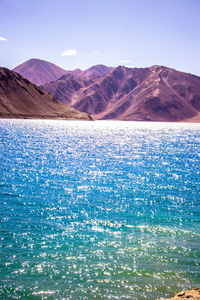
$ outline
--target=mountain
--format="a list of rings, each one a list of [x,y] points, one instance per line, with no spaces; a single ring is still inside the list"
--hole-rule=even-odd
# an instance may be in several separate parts
[[[86,114],[66,105],[59,101],[53,96],[44,91],[17,73],[5,68],[0,68],[0,118],[28,118],[51,119],[76,119],[91,120],[90,116]]]
[[[200,77],[162,66],[153,66],[149,68],[128,68],[119,66],[104,75],[85,82],[82,79],[69,77],[64,79],[61,84],[59,80],[46,85],[42,87],[57,97],[57,98],[75,108],[90,114],[96,119],[107,119],[130,120],[145,121],[143,120],[156,121],[200,121]],[[77,83],[71,84],[74,79]]]
[[[67,104],[71,104],[71,102],[73,95],[77,93],[83,88],[87,87],[94,82],[93,80],[89,79],[83,77],[75,76],[74,75],[69,73],[64,75],[60,78],[59,79],[48,84],[42,85],[40,87],[45,90],[49,93],[53,95],[58,99],[64,103]]]
[[[97,65],[83,71],[79,69],[76,69],[71,71],[62,69],[54,64],[43,60],[37,59],[31,59],[27,61],[14,68],[13,71],[17,72],[18,73],[33,83],[39,86],[42,85],[49,83],[56,80],[66,74],[70,74],[76,77],[85,78],[90,79],[99,77],[107,73],[112,70],[112,69],[113,68],[102,65]]]
[[[83,78],[94,79],[102,76],[108,73],[112,70],[114,69],[112,67],[108,67],[104,65],[99,64],[99,65],[92,66],[92,67],[84,71],[83,71],[77,75]]]
[[[14,68],[13,71],[14,71],[18,73],[33,83],[37,85],[41,85],[55,80],[67,73],[67,71],[49,62],[43,60],[37,59],[31,59],[27,61]]]
[[[78,69],[71,72],[70,71],[66,74],[61,77],[57,80],[40,86],[40,87],[56,97],[58,99],[64,103],[69,104],[71,105],[71,101],[73,96],[82,88],[88,87],[90,85],[97,79],[103,75],[107,74],[107,73],[113,69],[114,68],[103,66],[105,65],[97,65],[87,69],[89,70],[82,71]]]

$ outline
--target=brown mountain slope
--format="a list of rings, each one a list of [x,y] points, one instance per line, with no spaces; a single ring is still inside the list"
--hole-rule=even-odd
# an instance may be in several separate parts
[[[59,101],[53,96],[42,90],[38,87],[27,80],[20,75],[8,69],[4,68],[0,68],[0,118],[37,118],[60,119],[79,119],[90,120],[91,118],[85,113],[78,111],[73,108],[67,106]]]
[[[161,66],[154,66],[150,68],[128,68],[120,66],[103,76],[94,80],[88,85],[81,84],[80,88],[76,91],[70,92],[67,97],[67,103],[73,107],[90,114],[96,119],[142,120],[159,121],[200,121],[200,77],[185,73]],[[56,91],[56,95],[61,101],[65,102],[65,96],[61,88],[57,86]],[[44,88],[55,94],[55,92],[50,91],[47,84]]]
[[[154,66],[147,69],[131,69],[127,70],[123,68],[123,79],[127,77],[137,83],[129,89],[128,86],[119,88],[114,98],[115,105],[111,102],[107,105],[106,109],[107,110],[96,115],[96,118],[101,118],[105,119],[116,118],[123,120],[141,120],[164,121],[182,121],[198,115],[200,98],[200,78],[192,75],[176,71],[169,68],[158,66]],[[141,76],[142,73],[143,79]]]
[[[69,104],[71,104],[71,100],[73,96],[76,97],[76,93],[80,91],[81,88],[84,88],[89,86],[90,85],[101,76],[106,74],[114,68],[103,66],[105,65],[97,65],[87,69],[89,70],[82,71],[78,69],[71,72],[70,71],[66,74],[61,77],[57,80],[40,86],[40,87],[56,97],[58,99],[64,103]]]
[[[73,75],[69,73],[64,75],[57,80],[45,85],[41,85],[40,87],[56,97],[58,99],[61,101],[66,104],[70,104],[72,96],[76,93],[82,88],[86,87],[93,83],[94,82],[90,79],[86,79],[78,76]]]
[[[14,68],[13,71],[17,72],[18,73],[33,83],[37,85],[41,85],[55,80],[67,73],[67,71],[49,62],[43,60],[37,59],[31,59],[27,61]]]
[[[139,69],[137,73],[133,77],[132,70],[121,66],[116,68],[108,74],[98,79],[88,87],[80,90],[78,94],[73,96],[70,105],[77,107],[82,111],[90,111],[97,119],[101,119],[110,109],[117,110],[122,98],[135,88],[140,82],[146,78],[148,70],[143,70]],[[119,119],[119,115],[121,112],[116,111],[115,116],[111,116],[110,120],[111,119]]]

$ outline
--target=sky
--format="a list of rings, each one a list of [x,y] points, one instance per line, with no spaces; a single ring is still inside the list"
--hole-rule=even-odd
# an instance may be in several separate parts
[[[0,0],[0,66],[12,69],[19,64],[32,58],[37,58],[51,62],[65,69],[70,70],[78,68],[85,69],[97,64],[104,64],[108,66],[114,66],[123,65],[131,67],[148,67],[154,65],[162,65],[174,68],[178,70],[195,74],[200,76],[200,0]]]

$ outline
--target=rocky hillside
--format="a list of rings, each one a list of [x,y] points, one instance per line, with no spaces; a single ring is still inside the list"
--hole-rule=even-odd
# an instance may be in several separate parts
[[[171,298],[165,299],[162,300],[182,300],[180,299],[184,300],[188,299],[193,300],[200,300],[200,288],[195,288],[197,289],[187,291],[183,291],[176,294]]]
[[[106,65],[95,65],[90,68],[85,70],[78,74],[79,77],[89,79],[93,79],[98,78],[108,73],[115,68],[104,66]]]
[[[182,72],[177,71],[173,69],[161,66],[155,66],[148,68],[128,68],[120,66],[103,75],[103,76],[86,80],[78,76],[75,77],[69,74],[54,82],[45,85],[42,87],[63,102],[68,104],[73,107],[89,114],[95,119],[107,119],[148,121],[189,121],[200,122],[200,77]]]
[[[66,74],[57,80],[45,85],[41,85],[40,87],[56,97],[58,99],[64,103],[69,104],[71,104],[72,97],[77,93],[83,88],[87,87],[93,83],[94,81],[90,79],[86,79],[79,76],[76,76],[72,74]]]
[[[64,104],[56,99],[55,97],[44,91],[20,75],[8,69],[4,68],[0,68],[0,118],[34,118],[57,119],[77,119],[90,120],[91,118],[87,113],[81,112]]]

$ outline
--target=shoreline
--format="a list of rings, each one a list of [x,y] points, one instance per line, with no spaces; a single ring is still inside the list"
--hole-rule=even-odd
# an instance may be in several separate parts
[[[53,116],[46,117],[42,117],[33,115],[29,116],[25,115],[21,115],[13,116],[14,115],[8,116],[4,116],[0,115],[0,120],[41,120],[45,121],[45,120],[49,121],[53,120],[54,121],[84,121],[103,122],[109,122],[107,123],[114,122],[119,122],[132,123],[130,122],[138,123],[153,124],[151,123],[160,124],[200,124],[200,121],[196,120],[186,121],[188,120],[176,121],[160,121],[134,120],[126,120],[108,119],[110,120],[93,119],[91,116],[91,119],[73,118],[65,118],[63,117],[57,118]]]
[[[176,300],[180,299],[184,300],[188,299],[195,300],[199,300],[200,298],[200,288],[195,288],[195,289],[183,291],[177,293],[173,296],[170,298],[165,298],[155,299],[158,300]]]

